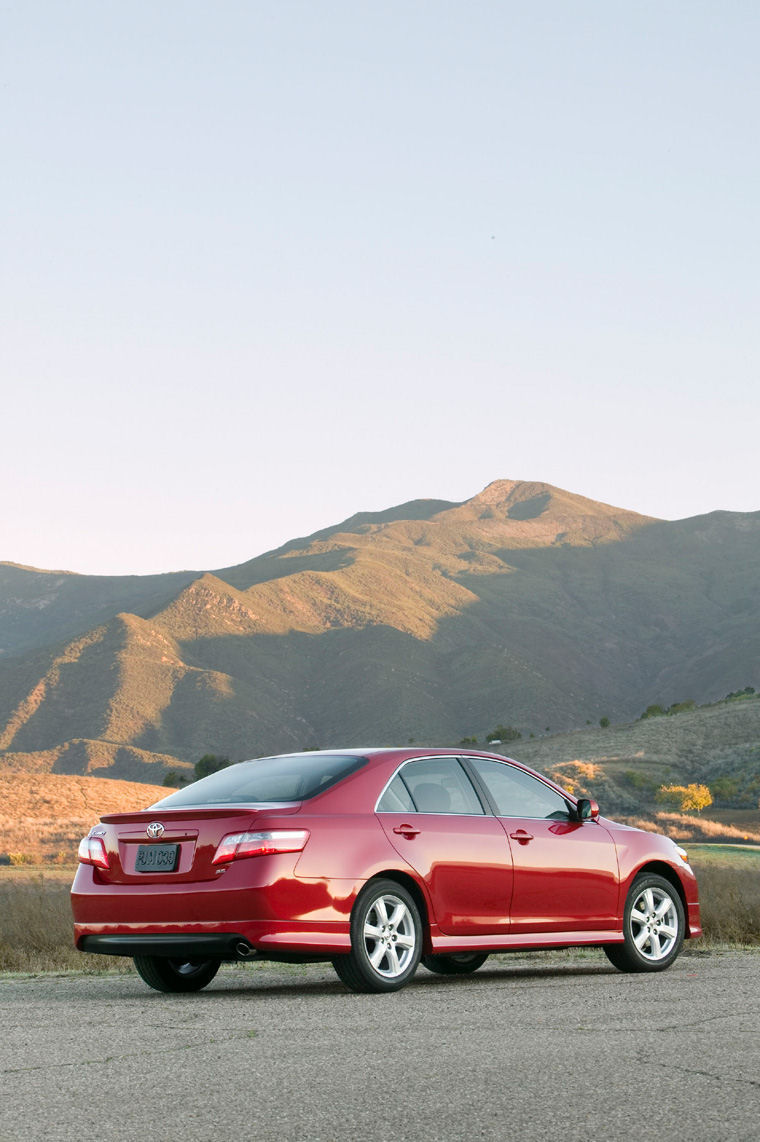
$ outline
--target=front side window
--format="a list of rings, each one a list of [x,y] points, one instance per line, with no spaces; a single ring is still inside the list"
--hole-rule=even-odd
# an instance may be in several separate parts
[[[399,779],[410,796],[416,812],[423,813],[483,815],[485,811],[470,781],[458,760],[453,757],[418,759],[405,764],[382,799],[383,811],[394,811],[385,808],[384,804],[387,794]]]
[[[508,764],[471,757],[469,761],[483,782],[496,806],[498,815],[505,817],[521,817],[566,820],[569,815],[568,803],[560,794],[526,772]]]

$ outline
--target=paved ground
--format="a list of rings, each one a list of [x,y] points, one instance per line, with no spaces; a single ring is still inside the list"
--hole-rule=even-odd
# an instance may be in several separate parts
[[[410,988],[390,996],[356,996],[345,991],[327,965],[298,969],[265,966],[224,969],[207,991],[186,998],[150,992],[135,975],[0,977],[0,1139],[4,1142],[106,1139],[110,1142],[246,1140],[327,1142],[456,1139],[575,1140],[756,1140],[760,1118],[760,954],[736,953],[683,956],[668,973],[626,977],[609,968],[599,952],[537,958],[493,957],[477,975],[449,981],[421,970]]]

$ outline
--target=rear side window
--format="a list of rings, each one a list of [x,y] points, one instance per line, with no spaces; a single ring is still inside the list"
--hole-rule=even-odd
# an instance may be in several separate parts
[[[421,813],[484,815],[484,809],[469,779],[457,759],[452,757],[418,759],[404,765],[386,791],[378,806],[378,812],[398,812],[415,811]]]
[[[306,800],[326,790],[365,764],[366,758],[341,754],[306,753],[288,756],[258,759],[235,764],[198,781],[157,802],[152,808],[179,808],[185,806],[201,806]]]
[[[417,812],[409,792],[399,774],[397,774],[385,791],[377,806],[377,812]]]

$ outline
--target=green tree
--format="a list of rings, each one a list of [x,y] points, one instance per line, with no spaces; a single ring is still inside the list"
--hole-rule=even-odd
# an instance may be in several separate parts
[[[737,778],[721,777],[713,781],[710,788],[715,801],[726,802],[732,801],[738,796],[739,790],[739,782]]]
[[[195,778],[200,779],[229,766],[230,762],[228,757],[207,753],[201,757],[194,767]]]
[[[168,770],[164,777],[162,784],[167,787],[176,788],[187,783],[187,777],[182,773],[176,770]]]
[[[659,704],[652,704],[647,707],[640,717],[640,721],[652,717],[665,716],[666,710]]]
[[[610,724],[610,720],[608,716],[604,716],[600,718],[599,724],[601,728],[607,728]]]

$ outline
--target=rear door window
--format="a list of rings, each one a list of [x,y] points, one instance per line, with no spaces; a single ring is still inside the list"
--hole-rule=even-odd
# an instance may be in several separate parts
[[[453,757],[437,757],[416,760],[406,763],[389,787],[387,794],[399,778],[409,795],[415,812],[422,813],[482,815],[486,812],[471,782],[457,758]],[[385,808],[385,794],[378,811],[401,811],[405,810]]]

